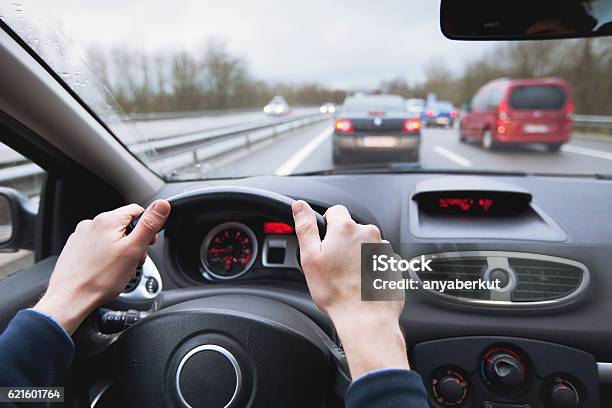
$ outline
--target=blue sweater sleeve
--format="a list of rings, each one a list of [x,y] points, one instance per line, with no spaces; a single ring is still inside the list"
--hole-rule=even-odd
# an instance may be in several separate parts
[[[346,408],[393,408],[397,407],[408,408],[428,408],[427,394],[420,376],[416,372],[407,370],[397,369],[387,369],[369,372],[352,382],[347,391],[345,400]]]
[[[19,311],[0,336],[0,386],[59,386],[63,385],[64,378],[71,364],[74,352],[74,342],[61,326],[50,317],[30,309]]]

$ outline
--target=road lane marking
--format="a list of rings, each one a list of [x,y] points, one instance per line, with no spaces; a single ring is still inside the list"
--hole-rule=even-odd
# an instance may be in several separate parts
[[[561,148],[563,152],[567,152],[603,159],[612,160],[612,153],[608,152],[601,151],[588,148],[585,148],[573,145],[565,145]]]
[[[463,167],[471,167],[473,163],[469,160],[439,145],[435,145],[433,149],[435,152],[441,155],[459,165]]]
[[[333,127],[327,127],[313,139],[299,150],[276,170],[274,174],[278,176],[285,176],[291,174],[307,157],[333,133]]]

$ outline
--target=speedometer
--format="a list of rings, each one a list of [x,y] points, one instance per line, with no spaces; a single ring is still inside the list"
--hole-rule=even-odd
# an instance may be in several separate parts
[[[219,225],[212,229],[206,236],[203,242],[200,254],[201,262],[205,275],[207,274],[214,278],[221,279],[231,279],[240,276],[248,271],[254,263],[257,256],[257,240],[252,230],[243,224],[235,222],[227,222]]]

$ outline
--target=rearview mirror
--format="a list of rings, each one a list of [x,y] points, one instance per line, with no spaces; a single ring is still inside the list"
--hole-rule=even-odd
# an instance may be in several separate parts
[[[467,40],[530,40],[560,38],[576,38],[612,35],[612,0],[517,0],[504,2],[487,0],[441,0],[441,28],[444,35],[450,39]]]
[[[0,187],[0,252],[13,252],[22,249],[34,249],[34,244],[35,230],[36,210],[28,197],[18,191],[11,188]]]

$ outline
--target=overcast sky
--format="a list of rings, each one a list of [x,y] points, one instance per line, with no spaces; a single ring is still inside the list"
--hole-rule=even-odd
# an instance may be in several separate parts
[[[439,0],[433,0],[225,0],[103,0],[25,0],[18,8],[22,9],[25,20],[35,13],[65,34],[69,43],[77,48],[125,46],[150,52],[169,50],[199,51],[209,38],[225,39],[231,51],[245,58],[253,76],[261,79],[297,82],[314,81],[341,88],[375,87],[383,79],[402,77],[410,81],[421,79],[425,68],[433,63],[443,64],[458,73],[465,63],[492,47],[493,43],[471,42],[455,42],[445,39],[439,29]]]

